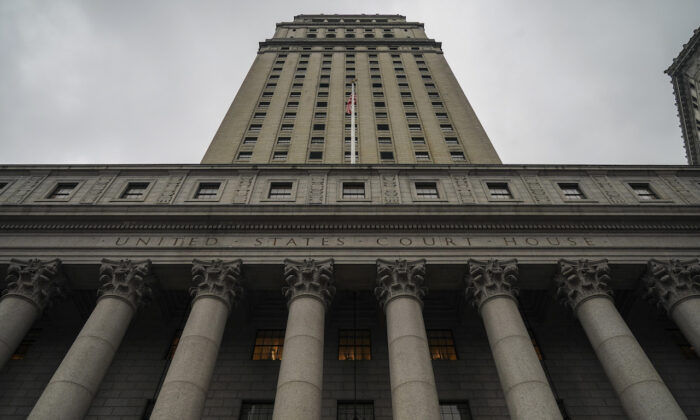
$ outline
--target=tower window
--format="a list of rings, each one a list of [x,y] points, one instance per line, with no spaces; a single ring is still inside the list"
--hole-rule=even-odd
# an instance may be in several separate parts
[[[287,152],[285,151],[277,151],[273,153],[273,161],[285,161],[287,158]]]
[[[138,199],[143,198],[147,188],[148,188],[149,184],[148,182],[129,182],[127,186],[124,191],[120,197],[122,199]]]
[[[411,140],[414,145],[417,144],[425,144],[425,140],[424,137],[412,137]]]
[[[318,160],[322,159],[323,153],[322,151],[310,151],[309,155],[309,159],[312,160]]]
[[[652,190],[648,183],[629,183],[630,187],[632,188],[636,195],[639,200],[648,201],[657,200],[658,198],[657,194]]]
[[[285,136],[281,136],[283,137],[278,137],[277,142],[277,144],[283,145],[287,145],[290,144],[291,140],[291,137]]]
[[[446,120],[448,117],[447,113],[446,113],[438,112],[440,113],[436,113],[436,117],[441,120]]]
[[[265,118],[266,114],[265,112],[257,112],[254,114],[254,118],[258,119],[261,118]]]
[[[421,128],[420,124],[410,124],[408,125],[409,131],[420,131],[421,129]]]
[[[427,337],[432,360],[457,360],[457,354],[455,345],[453,335],[451,330],[427,330]]]
[[[448,132],[453,131],[453,128],[451,124],[440,124],[440,129],[444,132]]]
[[[274,406],[274,402],[248,402],[244,401],[242,405],[239,418],[247,420],[249,419],[262,420],[272,420]]]
[[[281,130],[284,131],[289,131],[293,130],[294,124],[282,124],[281,126]]]
[[[238,155],[238,160],[241,161],[250,161],[252,156],[252,152],[248,151],[240,151]]]
[[[392,151],[381,151],[380,154],[380,159],[383,160],[388,161],[392,161],[394,160],[394,156]]]
[[[291,101],[287,103],[287,107],[290,108],[298,108],[299,103],[296,101]]]
[[[293,183],[291,182],[272,182],[270,185],[270,189],[268,195],[268,199],[278,199],[291,198],[292,193],[292,189]]]
[[[311,140],[311,144],[323,144],[324,142],[324,138],[322,137],[312,137]]]
[[[199,185],[195,194],[195,199],[205,199],[209,198],[210,199],[215,198],[218,194],[220,189],[221,183],[219,182],[203,182],[199,184]]]
[[[361,401],[339,401],[337,407],[337,420],[374,420],[373,402]]]
[[[379,108],[383,108],[385,107],[385,103],[382,101],[378,101],[374,102],[375,107]]]
[[[325,124],[319,123],[315,123],[317,124],[313,124],[313,130],[316,131],[321,131],[325,130]]]
[[[392,142],[391,137],[378,137],[378,143],[381,144],[391,144]]]
[[[257,140],[257,137],[245,137],[243,143],[245,145],[252,145],[256,144]]]
[[[466,159],[464,153],[459,151],[452,151],[454,152],[450,152],[451,157],[453,161],[465,161]]]
[[[508,200],[513,199],[513,197],[507,183],[487,183],[487,187],[489,191],[490,197],[495,200]]]
[[[253,132],[257,132],[261,130],[262,126],[262,124],[251,124],[249,128],[249,131]]]
[[[343,182],[342,187],[342,197],[345,199],[365,199],[365,182]],[[342,337],[342,332],[347,330],[341,330],[341,346],[343,342]],[[338,359],[341,360],[346,360],[344,359]]]
[[[388,131],[389,129],[389,125],[387,124],[377,124],[377,130],[380,131]]]
[[[455,137],[445,137],[445,140],[446,144],[451,145],[455,145],[459,144],[459,142],[457,138]]]
[[[584,194],[577,183],[558,183],[559,186],[566,200],[581,200],[586,198]]]
[[[289,119],[297,118],[296,117],[296,113],[294,112],[287,112],[284,114],[284,118]]]
[[[71,194],[78,184],[77,182],[73,182],[69,183],[58,183],[57,185],[47,198],[54,199],[67,199]]]
[[[416,182],[415,185],[416,197],[423,199],[439,199],[439,194],[436,182]]]
[[[327,102],[323,101],[318,101],[320,102],[317,102],[316,106],[320,108],[326,108],[327,106]]]
[[[425,151],[416,151],[415,153],[415,157],[417,161],[429,161],[430,159],[429,153]]]
[[[458,402],[440,402],[440,415],[441,420],[470,420],[474,417],[472,417],[469,405],[467,401],[460,401]]]

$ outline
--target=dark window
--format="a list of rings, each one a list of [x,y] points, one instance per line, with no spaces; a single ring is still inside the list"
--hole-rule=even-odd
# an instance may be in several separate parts
[[[365,199],[365,186],[364,182],[343,182],[342,187],[342,197],[345,199]],[[344,343],[342,335],[344,331],[348,331],[352,332],[352,330],[341,330],[340,345],[342,349],[343,343]],[[339,354],[339,360],[346,360],[341,358]],[[341,349],[339,352],[346,351]]]
[[[323,101],[318,101],[320,102],[317,102],[316,106],[320,108],[324,108],[327,107],[327,102]]]
[[[446,132],[453,131],[453,128],[451,124],[440,124],[440,128],[443,132],[448,131]]]
[[[385,103],[382,101],[378,101],[374,102],[375,107],[380,108],[381,108],[385,107]]]
[[[69,197],[73,190],[77,187],[78,183],[73,182],[71,183],[58,183],[57,185],[51,193],[48,198],[53,199],[65,199]]]
[[[261,130],[262,124],[251,124],[249,128],[249,132],[250,131],[256,132]]]
[[[299,103],[295,101],[291,101],[287,103],[287,107],[292,108],[297,108]]]
[[[309,155],[309,159],[316,160],[322,159],[323,152],[321,151],[310,151]]]
[[[416,194],[418,198],[429,199],[439,199],[439,193],[435,182],[415,182],[415,188]]]
[[[272,182],[270,185],[270,189],[268,194],[268,198],[272,199],[287,198],[291,198],[292,190],[292,182]]]
[[[507,183],[487,183],[487,187],[491,198],[497,200],[508,200],[513,198],[513,197]]]
[[[630,186],[640,200],[648,201],[653,200],[657,200],[658,196],[654,192],[647,183],[629,183]]]
[[[282,137],[278,137],[277,142],[277,144],[290,144],[291,140],[291,137],[284,136]]]
[[[383,160],[392,160],[394,159],[393,152],[389,151],[381,151],[380,154],[380,159]]]
[[[372,86],[374,88],[382,88],[382,83],[373,83]]]
[[[257,112],[254,114],[254,118],[265,118],[266,114],[265,112]]]
[[[315,124],[313,124],[313,130],[318,131],[326,130],[325,129],[325,124],[319,123]]]
[[[339,401],[337,407],[337,420],[374,420],[373,402],[361,401]]]
[[[380,131],[388,131],[389,129],[389,125],[387,124],[377,124],[377,130]]]
[[[408,124],[409,131],[420,131],[421,129],[421,128],[420,124]]]
[[[256,334],[255,342],[253,351],[252,360],[281,360],[282,358],[284,342],[284,330],[258,330]]]
[[[445,137],[445,142],[450,145],[456,145],[460,143],[456,137]]]
[[[322,119],[326,118],[327,114],[324,112],[317,112],[314,114],[314,118],[321,119]]]
[[[245,137],[243,143],[244,144],[249,144],[247,145],[256,144],[257,140],[257,137]]]
[[[290,119],[295,118],[296,118],[296,113],[294,112],[287,112],[284,114],[284,118]]]
[[[242,404],[239,419],[244,420],[270,420],[272,419],[274,404],[273,402],[248,402],[244,401]]]
[[[285,151],[277,151],[273,153],[273,160],[276,161],[282,161],[286,160],[287,156],[287,152]]]
[[[263,108],[268,108],[270,104],[270,102],[265,101],[258,103],[258,107]]]
[[[464,153],[459,151],[451,151],[450,154],[453,161],[465,161],[466,159]]]
[[[453,335],[451,330],[427,330],[428,342],[432,360],[457,360],[457,354],[455,345]]]
[[[324,138],[322,137],[312,137],[311,140],[311,144],[323,144],[324,142]]]
[[[448,117],[447,113],[446,113],[438,112],[440,113],[436,113],[436,117],[439,119],[447,119]]]
[[[125,199],[135,199],[142,198],[145,192],[149,185],[149,183],[145,182],[130,182],[122,194],[120,198]]]
[[[200,199],[201,198],[215,198],[218,194],[221,184],[220,182],[203,182],[199,184],[199,185],[194,198]]]
[[[378,143],[381,144],[391,144],[392,142],[391,137],[378,137]]]
[[[413,144],[425,144],[425,141],[424,137],[412,137],[411,140]]]
[[[28,352],[30,347],[36,342],[41,331],[41,328],[31,328],[27,334],[24,337],[15,351],[12,355],[11,360],[23,360]]]
[[[282,124],[281,126],[281,130],[284,131],[289,131],[293,130],[294,125],[292,124]]]
[[[248,151],[240,151],[238,155],[238,160],[243,161],[248,161],[250,160],[252,156],[252,152]]]
[[[408,112],[406,113],[405,114],[407,119],[417,119],[418,117],[417,113],[413,112]]]
[[[375,115],[376,118],[380,118],[382,119],[387,118],[387,113],[385,112],[376,112]]]
[[[559,183],[559,186],[565,198],[569,200],[581,200],[586,198],[582,191],[577,183]]]
[[[425,161],[430,160],[430,157],[428,152],[424,151],[416,151],[415,153],[415,157],[417,161]]]
[[[472,417],[469,405],[467,401],[462,401],[458,402],[440,402],[440,410],[441,420],[471,420]]]
[[[273,96],[273,92],[263,92],[262,97],[264,98],[268,98]]]

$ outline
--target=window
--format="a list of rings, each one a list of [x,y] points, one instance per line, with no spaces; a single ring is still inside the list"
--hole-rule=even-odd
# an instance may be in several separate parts
[[[257,140],[257,137],[245,137],[243,143],[245,145],[251,145],[256,144]]]
[[[342,187],[342,199],[365,199],[365,186],[364,182],[343,182]],[[342,350],[343,340],[342,336],[343,331],[353,331],[351,330],[341,330],[340,346]],[[346,360],[341,358],[339,354],[339,360]]]
[[[317,102],[316,106],[320,108],[326,108],[327,106],[327,102],[323,101],[318,101],[320,102]]]
[[[440,412],[441,420],[471,420],[472,417],[469,405],[467,401],[463,401],[459,402],[440,402]]]
[[[311,140],[311,144],[323,144],[324,142],[324,138],[322,137],[312,137]]]
[[[436,182],[416,182],[415,185],[416,196],[421,199],[438,199],[439,195]]]
[[[448,117],[447,113],[439,112],[435,114],[437,118],[442,120],[446,120]]]
[[[309,159],[314,160],[318,160],[322,159],[323,152],[321,151],[310,151],[309,155]]]
[[[77,182],[73,182],[69,183],[58,183],[57,185],[47,198],[54,199],[67,199],[71,194],[78,184]]]
[[[401,92],[400,95],[402,98],[410,98],[412,96],[411,93],[412,92]]]
[[[389,151],[381,151],[380,154],[380,159],[383,160],[394,160],[394,157],[393,152]]]
[[[41,331],[41,328],[31,328],[27,334],[24,337],[17,348],[15,350],[11,357],[12,360],[23,360],[28,352],[30,347],[36,342]]]
[[[413,145],[418,144],[425,144],[425,140],[424,137],[412,137],[411,140]]]
[[[490,197],[495,200],[509,200],[513,198],[513,197],[510,191],[507,183],[487,183],[487,187],[489,191]]]
[[[250,160],[252,156],[252,152],[248,151],[240,151],[238,155],[238,160],[241,161],[250,161]]]
[[[254,118],[258,119],[261,118],[265,118],[266,114],[265,112],[257,112],[254,114]]]
[[[408,124],[409,131],[421,131],[421,127],[420,124]]]
[[[349,151],[345,151],[347,152],[344,152],[344,162],[349,163],[351,160],[351,154]],[[356,151],[355,153],[355,157],[356,163],[359,159],[359,152]]]
[[[261,130],[262,126],[262,124],[251,124],[249,128],[249,131],[254,132],[258,132]]]
[[[277,142],[277,144],[285,145],[286,144],[290,144],[291,140],[291,137],[287,137],[286,136],[282,137],[278,137]]]
[[[121,194],[120,199],[138,199],[143,198],[147,188],[148,188],[149,184],[148,182],[129,182],[123,193]]]
[[[313,124],[313,130],[316,131],[321,131],[325,130],[325,124],[321,123],[315,123],[317,124]]]
[[[428,342],[432,360],[457,360],[457,354],[455,345],[453,335],[451,330],[427,330]]]
[[[374,102],[375,107],[379,108],[383,108],[385,107],[385,103],[382,101],[378,101]]]
[[[385,112],[376,112],[375,115],[375,117],[379,119],[383,119],[387,118],[387,113]]]
[[[558,183],[559,186],[566,200],[581,200],[586,198],[582,191],[577,183]]]
[[[282,358],[284,341],[284,330],[258,330],[257,332],[253,351],[252,360],[281,360]]]
[[[465,161],[466,159],[464,153],[459,151],[451,151],[450,154],[453,161]]]
[[[389,129],[389,125],[387,124],[377,124],[377,130],[380,131],[388,131]]]
[[[451,124],[440,124],[440,129],[444,132],[454,131],[453,130],[453,128]]]
[[[268,83],[266,86],[266,88],[272,88],[274,89],[277,85],[276,83]]]
[[[426,151],[416,151],[415,153],[415,157],[417,161],[426,161],[430,160],[430,157],[428,152]]]
[[[337,420],[374,420],[373,402],[351,401],[347,401],[343,402],[339,401],[337,407]]]
[[[201,182],[198,187],[194,197],[197,199],[211,199],[215,198],[218,194],[221,184],[220,182]]]
[[[269,98],[273,96],[273,92],[263,92],[262,97],[265,98]]]
[[[244,401],[242,404],[239,419],[246,420],[272,420],[274,404],[273,402],[248,402]]]
[[[287,156],[287,152],[285,151],[277,151],[273,153],[273,161],[282,161],[286,160]]]
[[[281,126],[281,130],[284,131],[289,131],[293,130],[294,124],[282,124]]]
[[[417,119],[418,117],[417,113],[413,112],[406,112],[405,114],[407,119]]]
[[[284,118],[291,119],[296,118],[296,113],[294,112],[287,112],[284,114]]]
[[[291,182],[272,182],[270,185],[270,189],[268,195],[268,199],[280,199],[291,198],[292,193],[292,189],[293,183]]]
[[[657,200],[658,196],[654,192],[647,183],[629,183],[630,186],[636,194],[638,199],[645,201]]]
[[[378,137],[378,143],[381,144],[391,144],[392,142],[390,137]]]
[[[292,97],[296,98],[301,96],[301,92],[291,92],[290,95],[290,97]],[[290,102],[288,106],[292,107],[293,105],[291,104],[297,104],[293,106],[298,106],[298,102]]]
[[[455,145],[459,144],[459,142],[457,138],[455,137],[445,137],[445,140],[446,144],[451,145]]]
[[[0,182],[0,192],[4,190],[8,184],[8,182]]]

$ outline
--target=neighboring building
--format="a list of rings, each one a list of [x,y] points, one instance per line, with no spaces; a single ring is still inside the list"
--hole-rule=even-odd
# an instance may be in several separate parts
[[[279,24],[274,39],[263,42],[258,56],[201,165],[0,165],[0,270],[7,270],[0,310],[0,417],[4,419],[142,419],[256,419],[329,420],[565,418],[699,418],[700,268],[700,168],[683,166],[539,165],[502,165],[440,52],[440,44],[426,37],[421,25],[397,15],[299,15],[292,22]],[[349,77],[358,81],[359,164],[343,163],[348,148],[345,107]]]
[[[698,98],[700,94],[700,28],[695,30],[693,35],[666,72],[671,77],[679,115],[687,160],[690,165],[700,165],[700,106]]]

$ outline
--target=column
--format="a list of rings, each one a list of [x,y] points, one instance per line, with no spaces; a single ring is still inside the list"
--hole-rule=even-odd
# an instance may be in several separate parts
[[[44,261],[33,259],[27,261],[12,259],[7,272],[7,287],[0,301],[0,370],[5,365],[19,345],[26,334],[52,299],[61,295],[64,282],[63,277],[59,275],[61,262],[59,259]]]
[[[289,311],[284,343],[284,348],[278,380],[273,416],[273,420],[317,420],[321,418],[321,408],[325,312],[334,297],[335,291],[333,273],[333,259],[317,261],[311,259],[302,261],[285,260],[284,279],[287,286],[283,288],[283,293],[287,299]]]
[[[685,419],[686,417],[617,310],[613,302],[608,284],[610,278],[607,260],[591,261],[587,260],[571,261],[561,259],[559,263],[559,273],[557,277],[558,293],[565,303],[571,307],[581,323],[606,374],[617,394],[628,417],[635,419]]]
[[[511,419],[562,419],[561,413],[519,311],[515,297],[517,290],[512,288],[518,279],[518,268],[516,259],[501,261],[493,259],[486,261],[478,261],[470,259],[468,263],[468,270],[466,280],[466,296],[477,308],[482,317]]]
[[[221,260],[203,261],[194,259],[192,271],[194,287],[189,290],[194,297],[191,310],[171,363],[155,404],[151,419],[170,419],[195,420],[201,418],[209,386],[215,366],[224,331],[232,306],[236,304],[243,291],[241,287],[241,260],[225,262]]]
[[[37,402],[28,419],[42,419],[69,420],[83,418],[87,412],[105,374],[138,307],[150,299],[151,291],[148,281],[151,265],[150,260],[134,262],[127,260],[115,261],[103,259],[99,278],[101,285],[98,291],[98,300],[95,308]]]
[[[426,292],[424,285],[425,269],[425,260],[409,261],[403,260],[389,261],[377,259],[377,286],[374,293],[386,314],[393,420],[440,420],[439,403],[422,311],[422,299]]]
[[[648,289],[648,296],[657,302],[659,306],[665,309],[689,342],[694,347],[696,354],[700,355],[700,260],[696,259],[684,261],[673,259],[669,261],[662,261],[651,259],[648,263],[646,275],[644,279]]]

